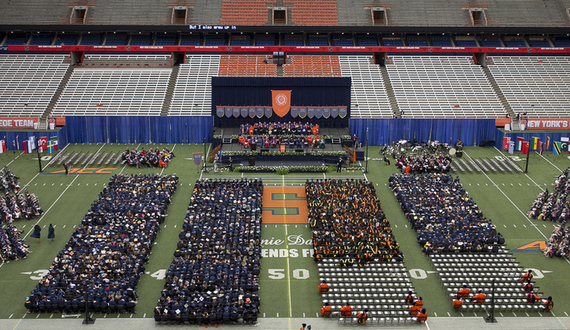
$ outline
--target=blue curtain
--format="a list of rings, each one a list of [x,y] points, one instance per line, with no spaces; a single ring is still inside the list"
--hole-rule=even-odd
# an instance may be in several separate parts
[[[212,116],[181,116],[171,117],[149,116],[71,116],[66,118],[66,142],[73,143],[202,143],[205,137],[208,143],[212,137],[213,121]]]
[[[360,142],[365,143],[366,139],[366,130],[368,127],[369,141],[369,145],[384,145],[402,139],[421,142],[426,142],[430,140],[435,140],[445,143],[453,144],[460,138],[466,146],[478,145],[486,140],[495,140],[495,119],[395,119],[350,119],[350,135],[356,134]]]

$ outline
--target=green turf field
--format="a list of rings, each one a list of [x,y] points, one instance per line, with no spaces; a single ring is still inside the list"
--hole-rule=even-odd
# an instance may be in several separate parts
[[[139,300],[136,315],[119,315],[117,317],[150,318],[164,283],[164,275],[171,261],[178,234],[182,225],[194,182],[200,177],[261,177],[267,186],[302,186],[307,178],[366,178],[375,183],[380,201],[405,256],[405,263],[417,291],[423,298],[431,316],[444,316],[453,315],[450,301],[437,273],[427,257],[422,254],[415,237],[388,186],[388,177],[398,168],[372,159],[368,164],[369,173],[353,172],[318,174],[291,174],[283,176],[273,174],[205,173],[201,175],[192,160],[192,153],[205,151],[203,145],[167,145],[177,155],[166,169],[136,169],[117,164],[72,164],[73,173],[67,176],[61,173],[63,167],[57,164],[46,166],[44,173],[38,174],[38,162],[34,155],[6,153],[0,155],[0,166],[8,165],[20,179],[21,187],[37,195],[45,214],[30,221],[20,220],[15,223],[28,236],[36,220],[43,227],[41,244],[30,238],[26,240],[33,252],[25,259],[0,265],[0,318],[22,318],[25,314],[24,301],[66,242],[112,174],[121,173],[176,173],[180,178],[180,184],[169,209],[167,218],[153,248],[153,253],[138,286]],[[516,172],[454,172],[486,217],[492,219],[506,239],[506,245],[523,267],[535,269],[535,278],[541,292],[553,296],[555,303],[554,315],[567,317],[570,310],[570,287],[566,283],[570,265],[566,260],[545,258],[538,250],[541,244],[552,232],[554,223],[528,219],[525,215],[537,194],[554,181],[555,176],[570,165],[568,157],[545,152],[542,156],[532,152],[527,174]],[[315,317],[322,304],[317,289],[319,278],[316,266],[310,254],[310,229],[305,224],[268,224],[262,226],[263,248],[262,271],[260,281],[261,317]],[[65,147],[65,152],[83,152],[103,153],[122,152],[126,146],[108,144],[72,145]],[[463,159],[483,157],[506,157],[503,153],[493,148],[466,147]],[[57,230],[55,242],[47,242],[47,226],[52,222]],[[524,160],[519,152],[513,156],[516,163],[524,169]],[[373,159],[378,155],[378,147],[371,147],[369,152]],[[35,315],[26,317],[51,318],[51,314]],[[134,148],[148,146],[135,144],[127,146]],[[50,159],[44,158],[43,165],[47,165]]]

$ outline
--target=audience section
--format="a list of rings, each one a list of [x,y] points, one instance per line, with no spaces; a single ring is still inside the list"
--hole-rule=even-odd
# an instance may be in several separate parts
[[[219,24],[240,25],[266,25],[269,21],[269,14],[268,7],[276,4],[275,0],[223,0],[222,5],[222,18]]]
[[[164,221],[166,210],[179,182],[177,176],[142,175],[114,175],[92,206],[63,249],[59,252],[46,275],[39,282],[24,304],[29,312],[84,312],[88,306],[89,311],[100,313],[134,313],[137,300],[137,285],[151,251],[153,243],[160,229],[160,224]]]
[[[219,324],[236,323],[241,320],[245,323],[256,323],[259,310],[258,283],[260,268],[260,250],[263,184],[261,180],[253,179],[231,180],[219,179],[197,181],[192,195],[183,227],[180,233],[174,258],[166,275],[166,283],[154,313],[155,321],[159,322],[215,325]]]
[[[497,231],[491,220],[484,217],[482,212],[477,205],[464,189],[457,178],[445,174],[418,176],[393,174],[389,180],[390,186],[408,219],[412,227],[418,234],[417,239],[426,254],[465,252],[499,252],[499,245],[504,244],[504,239]]]
[[[311,227],[315,260],[318,264],[320,279],[328,284],[330,290],[322,293],[323,304],[329,304],[333,313],[341,312],[340,319],[345,322],[356,322],[356,313],[368,309],[371,322],[403,322],[413,320],[408,314],[409,307],[404,297],[414,290],[403,263],[403,255],[398,248],[398,244],[393,236],[391,227],[382,210],[372,183],[361,180],[313,180],[307,181],[305,186],[309,211],[308,221]],[[341,309],[348,304],[354,308],[354,312],[342,313]]]

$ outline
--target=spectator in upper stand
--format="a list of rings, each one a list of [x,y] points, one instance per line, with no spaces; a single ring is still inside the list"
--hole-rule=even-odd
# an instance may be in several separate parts
[[[321,284],[318,287],[319,294],[320,293],[327,292],[329,291],[329,287],[325,280],[322,280]]]

